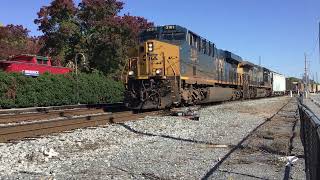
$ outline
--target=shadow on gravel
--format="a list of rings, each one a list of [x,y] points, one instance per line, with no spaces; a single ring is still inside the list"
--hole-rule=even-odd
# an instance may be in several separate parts
[[[180,141],[194,143],[199,144],[203,144],[211,146],[218,146],[221,144],[215,144],[210,142],[202,141],[187,139],[176,137],[171,136],[167,135],[161,135],[149,133],[143,132],[138,131],[129,126],[122,123],[118,123],[119,125],[132,132],[138,134],[147,136],[156,137],[160,137],[164,138],[169,139]],[[233,145],[226,145],[225,149],[226,148],[231,148],[235,146]]]

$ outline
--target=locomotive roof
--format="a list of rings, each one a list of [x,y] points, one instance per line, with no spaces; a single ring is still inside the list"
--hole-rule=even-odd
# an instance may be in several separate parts
[[[239,64],[242,66],[253,67],[257,67],[261,68],[265,71],[274,72],[270,70],[269,69],[262,66],[257,65],[250,62],[246,60],[244,61],[243,61]]]
[[[250,62],[246,60],[244,61],[243,61],[239,64],[242,66],[250,67],[254,67],[263,68],[265,70],[271,71],[269,70],[268,69],[263,67]]]
[[[254,64],[250,62],[245,60],[246,61],[242,61],[240,65],[245,66],[253,67],[254,65]]]
[[[205,40],[209,42],[207,39],[202,37],[196,33],[182,26],[178,25],[164,25],[162,26],[157,26],[146,29],[143,31],[142,31],[140,35],[142,35],[145,33],[150,33],[154,32],[156,34],[164,33],[165,32],[178,33],[180,32],[191,33],[196,36],[203,40]],[[239,56],[229,51],[220,49],[217,49],[217,52],[218,56],[224,56],[228,62],[241,63],[239,64],[243,66],[254,67],[260,67],[264,69],[266,71],[272,71],[267,68],[251,63],[250,61],[244,60]]]
[[[190,30],[184,27],[177,25],[165,25],[161,26],[158,26],[149,28],[142,31],[140,35],[142,35],[145,33],[151,33],[158,34],[158,36],[156,37],[160,38],[160,34],[163,33],[180,33],[190,33],[198,37],[202,40],[209,42],[207,39],[202,37]],[[263,68],[264,71],[267,71],[274,72],[269,69],[262,66],[257,65],[250,62],[246,60],[244,60],[239,56],[229,51],[220,49],[217,49],[217,54],[218,56],[222,56],[226,58],[226,60],[232,63],[240,63],[241,66],[254,67],[259,67]]]
[[[142,31],[144,32],[148,32],[161,31],[161,32],[165,31],[169,31],[173,32],[178,31],[187,31],[187,29],[181,26],[177,25],[165,25],[161,26],[157,26],[148,28]]]

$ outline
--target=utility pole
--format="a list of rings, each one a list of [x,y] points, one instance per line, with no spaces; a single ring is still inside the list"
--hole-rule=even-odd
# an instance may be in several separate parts
[[[305,64],[304,71],[304,83],[306,86],[307,82],[307,64],[306,53],[304,53],[304,66]]]
[[[305,62],[305,66],[304,71],[305,69],[304,75],[304,79],[305,83],[303,84],[305,84],[304,89],[305,93],[305,97],[307,97],[308,85],[308,76],[307,72],[308,74],[307,67],[307,56],[305,52],[304,54],[305,60],[304,64]]]
[[[320,21],[319,23],[319,28],[318,33],[319,47],[319,55],[318,53],[319,57],[319,63],[320,61]]]
[[[312,73],[312,81],[314,82],[315,81],[315,77],[313,71]]]
[[[259,56],[259,66],[261,66],[261,56]]]
[[[308,65],[307,63],[307,80],[308,84],[311,84],[311,79],[312,81],[311,76],[311,69],[310,62],[312,61],[308,60],[307,61]]]
[[[318,73],[316,71],[316,83],[318,83]]]
[[[78,55],[82,55],[83,59],[84,59],[83,62],[87,61],[85,59],[85,55],[82,53],[77,53],[75,56],[75,64],[76,68],[75,66],[76,81],[76,86],[77,90],[76,88],[77,94],[77,103],[80,104],[80,100],[79,89],[78,70]]]

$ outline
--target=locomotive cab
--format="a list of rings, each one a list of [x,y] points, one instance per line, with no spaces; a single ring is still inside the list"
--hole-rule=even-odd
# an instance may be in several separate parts
[[[161,32],[156,29],[147,30],[147,34],[141,36],[142,41],[137,49],[137,57],[130,58],[128,63],[127,86],[125,101],[128,102],[128,106],[133,109],[153,109],[169,107],[174,103],[180,101],[178,93],[180,69],[179,54],[179,46],[164,41],[160,39],[153,39],[162,35]],[[150,34],[154,34],[154,36],[150,36]]]

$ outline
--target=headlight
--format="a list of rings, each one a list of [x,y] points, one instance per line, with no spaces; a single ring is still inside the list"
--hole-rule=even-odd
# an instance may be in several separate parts
[[[134,75],[134,71],[129,71],[128,74],[129,76],[133,76]]]
[[[153,42],[148,42],[147,44],[148,48],[148,52],[152,52],[153,50]]]
[[[155,71],[156,75],[160,75],[162,71],[160,70],[162,69],[158,69]]]

